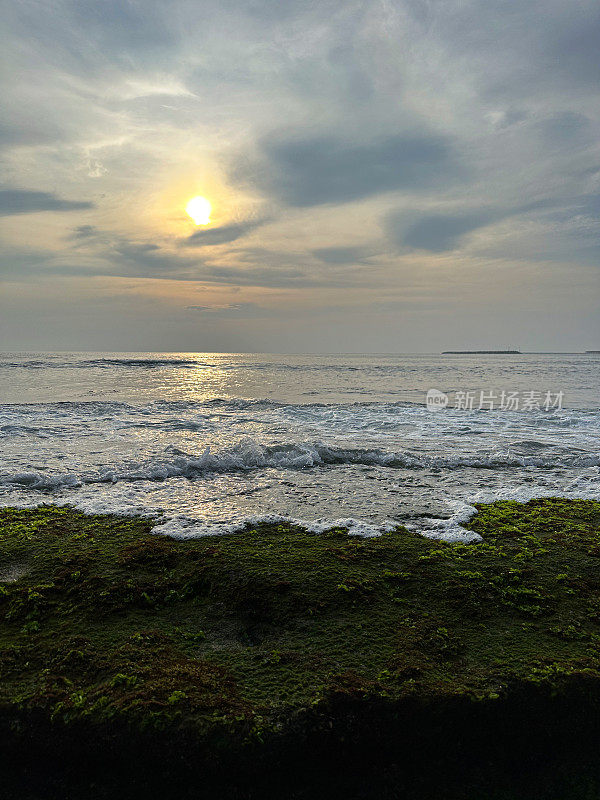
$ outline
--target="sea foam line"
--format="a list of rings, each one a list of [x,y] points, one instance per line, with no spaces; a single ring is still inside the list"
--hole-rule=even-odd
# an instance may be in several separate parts
[[[154,521],[152,533],[178,539],[184,539],[233,534],[261,524],[289,524],[317,534],[336,528],[345,529],[348,535],[363,538],[373,538],[402,527],[428,538],[451,543],[472,543],[482,540],[480,535],[463,526],[477,514],[476,504],[510,500],[524,504],[530,500],[559,496],[568,499],[590,499],[600,501],[600,485],[582,487],[575,478],[568,488],[560,491],[550,488],[525,488],[478,492],[465,499],[447,499],[445,503],[448,513],[447,517],[427,517],[420,519],[419,523],[387,519],[379,521],[348,517],[307,519],[273,513],[242,516],[235,518],[218,520],[213,517],[196,518],[185,515],[170,514],[160,510],[147,508],[140,504],[130,505],[123,503],[122,498],[112,498],[108,495],[92,497],[73,496],[53,499],[52,504],[73,507],[90,514],[115,514],[123,516],[141,516]],[[46,504],[43,498],[29,496],[0,498],[0,505],[24,508],[34,508]]]
[[[18,486],[38,490],[55,490],[65,488],[76,488],[87,484],[144,481],[162,481],[180,477],[192,479],[211,473],[246,472],[259,469],[297,470],[331,466],[351,465],[414,469],[440,468],[449,469],[469,468],[484,469],[519,467],[533,467],[541,469],[554,469],[558,466],[580,468],[600,466],[600,455],[596,454],[557,457],[519,456],[508,451],[477,455],[418,455],[406,452],[390,452],[378,449],[342,448],[319,443],[301,443],[277,445],[263,445],[247,439],[227,449],[214,453],[207,446],[198,457],[170,446],[165,452],[165,457],[129,467],[106,468],[97,472],[80,474],[68,473],[53,475],[33,470],[0,473],[0,485]]]

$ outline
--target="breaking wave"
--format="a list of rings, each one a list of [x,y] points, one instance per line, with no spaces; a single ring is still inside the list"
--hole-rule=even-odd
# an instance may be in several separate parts
[[[24,471],[12,473],[0,473],[0,485],[18,486],[39,490],[52,490],[80,486],[92,483],[115,483],[119,481],[163,481],[174,478],[194,479],[212,473],[246,472],[263,469],[290,470],[303,470],[315,468],[351,465],[417,470],[422,469],[485,469],[530,467],[552,470],[558,467],[581,468],[600,466],[600,454],[568,454],[549,456],[519,456],[508,451],[473,455],[428,455],[406,452],[391,452],[379,449],[344,448],[318,443],[301,443],[274,445],[264,445],[251,440],[245,440],[229,448],[213,453],[208,446],[197,456],[169,446],[163,457],[132,465],[108,467],[93,473],[52,475],[38,471]]]
[[[148,369],[168,367],[189,368],[208,365],[193,359],[174,359],[164,358],[160,359],[144,358],[107,358],[103,358],[62,361],[54,359],[44,360],[34,359],[22,361],[7,361],[0,364],[0,368],[39,369],[70,369],[103,368],[121,367],[126,368],[144,368]]]

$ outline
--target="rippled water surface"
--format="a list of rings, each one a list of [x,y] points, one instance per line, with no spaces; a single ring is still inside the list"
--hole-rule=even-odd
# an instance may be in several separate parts
[[[402,521],[428,534],[462,536],[459,523],[474,500],[501,497],[520,499],[547,494],[600,497],[600,356],[594,354],[310,356],[181,353],[55,353],[51,354],[0,354],[0,503],[70,502],[86,509],[160,514],[161,530],[183,535],[230,530],[250,518],[279,515],[300,519],[318,529],[343,519],[354,533],[369,534]],[[534,392],[533,410],[499,410],[501,393],[515,392],[522,407],[528,393]],[[448,408],[436,412],[426,409],[426,392],[433,387],[450,395]],[[473,410],[456,409],[457,392],[473,392]],[[555,402],[561,392],[562,408],[543,409],[547,391]],[[488,400],[478,409],[481,391]]]

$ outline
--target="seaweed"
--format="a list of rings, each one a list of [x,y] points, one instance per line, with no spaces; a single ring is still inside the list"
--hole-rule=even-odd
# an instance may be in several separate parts
[[[0,510],[0,564],[10,580],[0,581],[0,731],[3,737],[3,765],[14,778],[14,797],[63,796],[67,785],[101,797],[111,781],[77,770],[78,759],[103,748],[112,754],[112,775],[123,777],[125,753],[140,767],[132,798],[160,787],[163,796],[258,796],[314,797],[316,781],[333,797],[438,796],[442,785],[444,797],[527,797],[494,741],[515,759],[561,751],[552,782],[539,766],[535,797],[591,797],[600,785],[591,754],[598,744],[600,685],[600,502],[551,498],[521,504],[510,501],[479,505],[468,527],[482,537],[469,545],[431,541],[401,527],[377,538],[357,541],[338,528],[317,535],[289,524],[260,524],[226,536],[178,540],[153,534],[151,521],[142,518],[84,514],[67,506]],[[333,779],[332,764],[346,764],[348,784]],[[308,757],[313,765],[290,789],[290,771],[298,773]],[[175,759],[172,768],[155,761],[157,747]],[[429,769],[414,751],[415,744],[430,751]],[[42,773],[53,776],[53,789],[38,790]],[[474,773],[467,756],[469,748],[483,760]],[[56,765],[57,752],[69,752],[68,769]],[[444,736],[455,738],[431,755],[431,748]]]

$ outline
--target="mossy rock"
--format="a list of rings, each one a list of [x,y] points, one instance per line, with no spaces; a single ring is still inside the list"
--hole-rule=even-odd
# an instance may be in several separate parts
[[[261,525],[225,536],[177,540],[153,534],[148,519],[87,515],[66,507],[0,510],[0,759],[7,781],[6,798],[113,797],[350,798],[591,798],[600,795],[600,780],[595,758],[600,732],[600,502],[554,499],[480,505],[469,526],[482,540],[468,545],[435,542],[401,528],[373,539],[358,540],[337,529],[317,535],[288,524]]]

